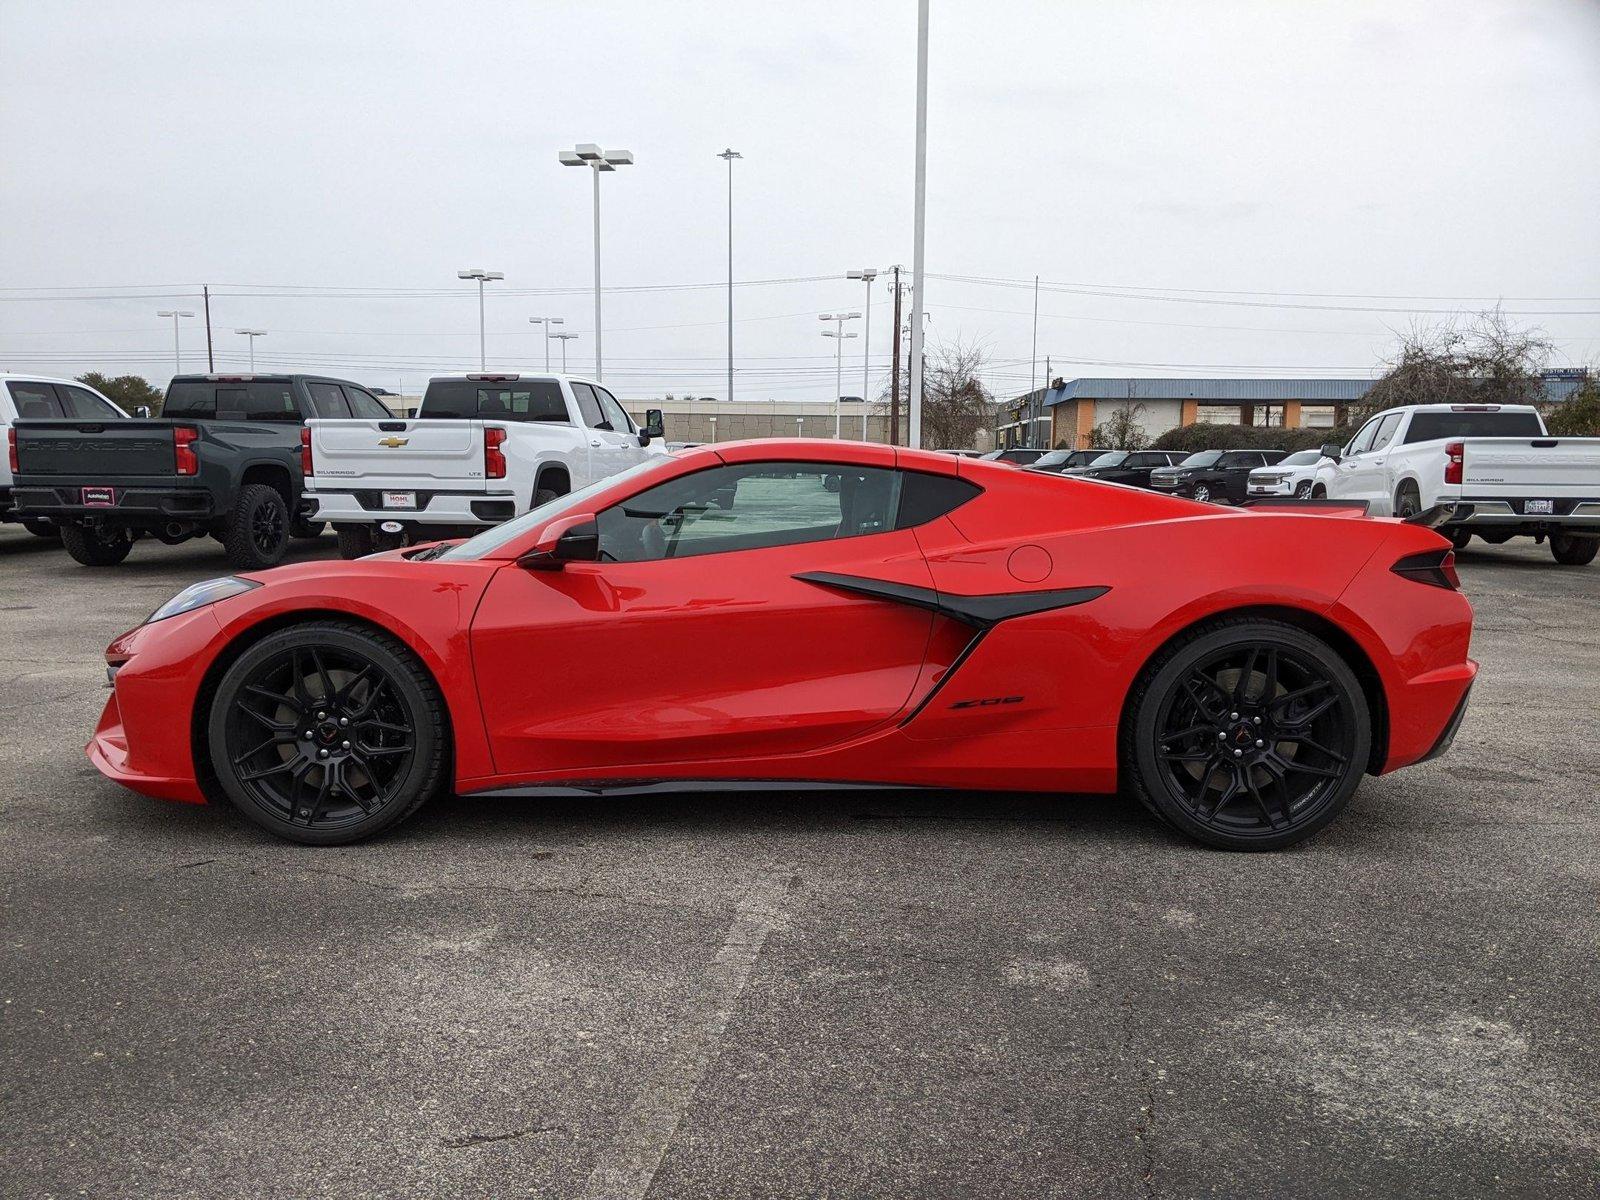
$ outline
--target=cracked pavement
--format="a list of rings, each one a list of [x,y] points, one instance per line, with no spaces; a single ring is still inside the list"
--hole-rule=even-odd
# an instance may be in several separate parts
[[[227,570],[214,543],[138,547],[123,568],[96,572],[7,525],[0,528],[0,804],[0,945],[0,1194],[35,1197],[579,1196],[1592,1196],[1600,1185],[1600,1004],[1595,989],[1600,871],[1600,568],[1560,569],[1532,544],[1465,551],[1460,573],[1479,613],[1474,651],[1485,667],[1463,730],[1449,757],[1364,786],[1340,821],[1313,843],[1273,856],[1232,855],[1189,846],[1119,799],[890,793],[443,801],[374,845],[320,851],[278,843],[228,811],[146,801],[100,779],[80,753],[104,698],[101,647],[183,585]],[[294,553],[332,555],[331,539]]]

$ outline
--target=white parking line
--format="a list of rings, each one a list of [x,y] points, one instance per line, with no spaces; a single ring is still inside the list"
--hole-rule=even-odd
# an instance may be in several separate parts
[[[738,905],[734,919],[709,970],[708,999],[697,1021],[685,1028],[677,1044],[661,1058],[591,1172],[581,1195],[586,1200],[641,1200],[649,1190],[667,1148],[712,1059],[718,1053],[721,1039],[770,931],[778,924],[792,875],[785,869],[766,871],[754,881]]]

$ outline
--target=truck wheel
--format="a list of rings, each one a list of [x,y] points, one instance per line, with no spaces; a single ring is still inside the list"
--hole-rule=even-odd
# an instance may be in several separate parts
[[[1295,498],[1303,500],[1312,498],[1312,490],[1313,486],[1310,481],[1303,481],[1297,487],[1295,493]]]
[[[372,526],[363,524],[336,524],[335,528],[341,559],[353,559],[363,557],[374,552]]]
[[[1469,528],[1463,527],[1455,527],[1439,531],[1449,539],[1454,549],[1459,550],[1465,549],[1472,540],[1473,534]]]
[[[80,564],[91,566],[111,566],[121,563],[131,551],[132,537],[126,529],[109,530],[68,524],[60,527],[62,541],[69,555]]]
[[[1402,484],[1396,493],[1393,511],[1395,516],[1401,519],[1406,519],[1416,515],[1421,511],[1420,495],[1415,484],[1409,481]]]
[[[1600,538],[1575,536],[1569,534],[1555,533],[1550,536],[1550,548],[1554,559],[1558,564],[1566,566],[1579,566],[1586,565],[1593,561],[1600,550]]]
[[[290,537],[301,540],[311,540],[319,538],[326,532],[326,522],[311,522],[297,517],[290,525]]]
[[[550,488],[536,488],[532,501],[531,508],[538,508],[558,498],[562,493]]]
[[[27,532],[37,537],[49,540],[61,540],[61,528],[51,521],[42,519],[23,519],[22,524]]]
[[[289,539],[289,515],[283,498],[276,489],[264,484],[248,484],[241,488],[222,538],[229,564],[239,569],[264,569],[277,564],[285,554]]]

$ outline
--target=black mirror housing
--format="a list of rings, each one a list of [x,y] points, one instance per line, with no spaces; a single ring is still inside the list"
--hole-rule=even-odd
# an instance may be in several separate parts
[[[1342,447],[1336,444],[1331,443],[1323,445],[1320,449],[1320,453],[1335,462],[1340,462],[1342,455]]]
[[[646,420],[643,432],[648,438],[664,438],[664,418],[662,410],[657,408],[646,409]]]

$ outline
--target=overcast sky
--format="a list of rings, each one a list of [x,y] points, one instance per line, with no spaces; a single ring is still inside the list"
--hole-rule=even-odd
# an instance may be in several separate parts
[[[607,378],[625,398],[725,394],[726,145],[734,149],[735,296],[738,399],[831,397],[834,361],[817,313],[865,306],[846,269],[911,262],[916,3],[352,3],[0,0],[0,369],[138,371],[163,386],[172,371],[171,325],[156,310],[199,307],[198,286],[210,282],[218,368],[244,366],[243,326],[263,327],[258,367],[332,372],[380,386],[416,390],[431,371],[477,367],[477,292],[454,274],[474,265],[505,272],[488,296],[490,366],[542,366],[543,344],[528,315],[564,316],[573,370],[593,370],[590,173],[559,165],[556,152],[584,140],[633,151],[637,164],[602,177]],[[1032,276],[1040,276],[1037,371],[1068,376],[1366,374],[1407,324],[1496,301],[1556,340],[1559,364],[1600,361],[1600,4],[1590,0],[1039,4],[932,0],[927,253],[930,338],[981,340],[997,395],[1025,392],[1031,375]],[[873,296],[872,359],[886,377],[889,294],[881,280]],[[199,318],[183,323],[185,369],[205,369]],[[861,340],[847,342],[846,393],[861,391]]]

